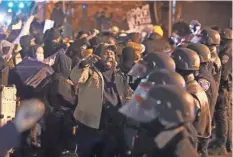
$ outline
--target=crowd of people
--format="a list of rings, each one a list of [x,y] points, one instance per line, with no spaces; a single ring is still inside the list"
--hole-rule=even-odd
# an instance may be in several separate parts
[[[150,157],[154,156],[171,157],[208,157],[208,154],[219,155],[225,155],[232,150],[232,119],[231,115],[232,107],[232,30],[228,28],[221,29],[217,27],[210,27],[202,28],[198,21],[192,21],[190,25],[183,22],[178,22],[173,25],[173,32],[171,38],[165,38],[163,30],[159,25],[155,25],[150,32],[134,32],[128,33],[116,27],[108,32],[101,32],[96,29],[85,31],[80,31],[71,38],[63,38],[62,31],[52,28],[43,33],[44,26],[32,15],[19,30],[5,30],[1,32],[0,47],[0,63],[1,70],[9,68],[8,84],[14,84],[17,89],[17,103],[25,100],[38,99],[37,104],[43,104],[45,108],[43,115],[37,116],[30,128],[18,130],[21,134],[18,145],[14,146],[12,156],[21,157],[33,156],[48,157],[59,157],[71,151],[80,157],[128,157]],[[5,131],[6,140],[10,138]],[[28,101],[31,106],[36,105]]]

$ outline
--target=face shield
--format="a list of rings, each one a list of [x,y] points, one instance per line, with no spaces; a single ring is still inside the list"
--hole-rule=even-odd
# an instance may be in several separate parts
[[[128,73],[128,75],[135,77],[142,78],[146,76],[148,70],[147,63],[144,61],[141,60],[137,62],[131,69]]]
[[[154,86],[154,83],[152,82],[147,82],[146,79],[143,79],[135,91],[133,96],[131,100],[125,105],[123,107],[119,109],[119,112],[128,117],[139,122],[143,123],[147,123],[157,118],[158,114],[158,113],[155,109],[154,104],[150,98],[148,97],[148,93],[150,89]]]

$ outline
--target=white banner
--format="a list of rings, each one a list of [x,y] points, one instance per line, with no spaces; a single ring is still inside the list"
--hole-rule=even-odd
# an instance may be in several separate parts
[[[130,30],[133,30],[142,25],[148,25],[152,24],[152,22],[150,12],[149,4],[145,5],[141,7],[138,7],[130,10],[127,14],[127,22]]]
[[[46,30],[51,29],[54,25],[54,21],[46,19],[44,26],[43,34],[44,33],[46,32]]]

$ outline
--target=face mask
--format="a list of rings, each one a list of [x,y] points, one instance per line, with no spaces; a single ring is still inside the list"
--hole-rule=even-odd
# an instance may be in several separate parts
[[[44,54],[37,54],[36,57],[38,61],[44,61]]]

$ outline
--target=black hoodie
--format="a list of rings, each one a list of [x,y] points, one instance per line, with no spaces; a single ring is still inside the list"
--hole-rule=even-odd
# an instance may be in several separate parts
[[[60,107],[62,106],[69,107],[73,107],[71,106],[75,105],[75,100],[76,98],[74,94],[73,93],[72,86],[66,81],[69,77],[71,70],[71,66],[72,62],[70,58],[63,53],[59,53],[56,58],[55,62],[53,66],[54,71],[55,71],[53,75],[52,74],[52,79],[50,85],[49,92],[48,96],[49,102],[54,108],[56,110],[60,110]]]

